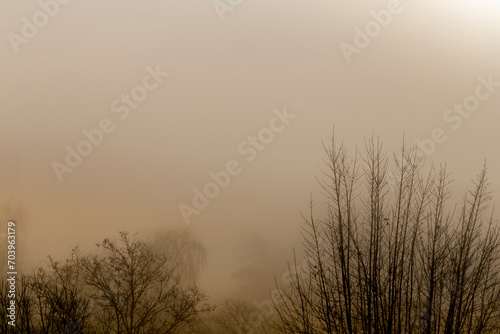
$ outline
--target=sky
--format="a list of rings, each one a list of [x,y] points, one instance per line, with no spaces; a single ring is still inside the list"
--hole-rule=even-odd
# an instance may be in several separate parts
[[[0,188],[0,202],[17,208],[11,218],[20,221],[21,260],[28,267],[45,263],[47,255],[63,257],[76,245],[88,249],[105,237],[117,237],[120,230],[147,234],[159,229],[189,226],[206,246],[208,257],[201,284],[210,295],[221,296],[245,295],[244,286],[253,280],[272,284],[273,274],[280,275],[301,239],[302,213],[307,213],[311,196],[321,214],[322,196],[318,182],[324,157],[323,142],[328,142],[332,132],[352,150],[363,147],[365,138],[379,136],[389,153],[399,149],[404,136],[406,143],[420,142],[429,164],[446,164],[455,182],[451,188],[462,194],[486,159],[494,199],[500,198],[500,158],[498,153],[500,110],[500,2],[492,0],[402,1],[279,0],[153,1],[4,1],[0,2]],[[205,189],[213,197],[193,203]]]

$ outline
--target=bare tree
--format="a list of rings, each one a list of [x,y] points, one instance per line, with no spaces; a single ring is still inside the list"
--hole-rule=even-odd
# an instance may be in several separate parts
[[[325,177],[321,180],[329,214],[322,220],[318,220],[312,215],[305,220],[304,241],[307,268],[291,269],[290,286],[279,286],[279,296],[273,300],[279,317],[276,327],[284,333],[494,333],[500,332],[500,239],[496,221],[485,215],[490,197],[487,187],[486,168],[479,174],[472,190],[467,195],[458,214],[447,205],[450,195],[448,188],[449,176],[445,166],[422,173],[424,163],[416,148],[408,149],[403,145],[400,155],[393,156],[397,172],[393,175],[393,184],[388,183],[388,170],[389,160],[380,143],[374,139],[366,141],[365,153],[350,156],[343,144],[338,145],[333,138],[331,146],[326,148],[327,155]]]
[[[50,265],[49,270],[41,268],[31,276],[29,285],[35,300],[36,318],[35,327],[38,333],[67,333],[71,328],[71,333],[75,333],[83,331],[91,333],[90,327],[90,310],[89,308],[90,298],[85,291],[85,287],[83,281],[84,269],[83,265],[85,260],[82,256],[78,248],[74,248],[70,257],[64,261],[56,261],[49,257],[50,261]]]
[[[180,276],[165,254],[153,252],[150,246],[134,237],[130,237],[127,233],[121,232],[119,241],[107,239],[97,245],[104,250],[103,255],[94,255],[88,258],[85,265],[86,271],[85,282],[95,290],[93,298],[101,328],[107,332],[132,334],[141,333],[175,333],[192,320],[205,300],[205,296],[195,287],[186,288],[181,285]]]
[[[198,289],[194,281],[205,255],[205,248],[187,231],[176,231],[179,233],[166,233],[156,240],[156,244],[146,243],[121,231],[119,240],[104,239],[98,246],[102,251],[83,255],[78,248],[73,249],[70,257],[61,261],[56,261],[49,256],[50,263],[48,268],[40,267],[30,275],[19,275],[16,284],[15,300],[16,304],[16,326],[9,326],[9,317],[3,317],[0,321],[0,333],[48,333],[52,334],[99,333],[181,333],[184,329],[188,331],[190,326],[198,319],[201,313],[209,310],[206,295]],[[5,279],[0,282],[0,310],[4,310],[3,314],[8,314],[7,308],[10,303],[9,285]],[[169,243],[162,247],[160,240]]]
[[[0,319],[0,333],[36,333],[32,330],[35,317],[35,301],[33,293],[30,287],[30,277],[26,275],[22,274],[17,279],[15,291],[15,299],[12,298],[12,293],[6,277],[3,277],[0,283],[0,313],[4,315]],[[10,313],[8,309],[11,300],[15,300],[15,321],[13,321],[8,316]],[[13,322],[14,326],[11,325]]]

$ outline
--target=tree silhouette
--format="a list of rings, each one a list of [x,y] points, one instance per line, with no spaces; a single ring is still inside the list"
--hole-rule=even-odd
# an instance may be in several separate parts
[[[151,244],[139,240],[137,236],[130,237],[127,232],[120,232],[120,240],[106,239],[97,245],[101,251],[84,254],[76,247],[67,259],[57,261],[49,257],[50,265],[46,268],[39,268],[30,275],[20,274],[16,283],[16,327],[8,325],[9,318],[3,317],[0,321],[0,333],[64,334],[75,333],[125,333],[130,334],[155,333],[180,333],[196,321],[199,314],[207,309],[206,297],[193,282],[180,282],[186,276],[182,262],[177,259],[183,256],[175,252],[188,249],[173,247],[168,253],[153,249]],[[6,280],[0,281],[0,311],[6,314],[10,299],[8,295],[9,287]],[[191,234],[183,234],[182,242],[190,244]],[[201,250],[205,250],[200,243],[192,241]]]
[[[291,270],[290,286],[278,285],[279,294],[273,299],[279,319],[274,326],[284,333],[498,333],[500,329],[500,243],[498,226],[491,216],[485,214],[490,199],[485,167],[477,177],[473,189],[467,193],[459,210],[449,208],[449,174],[444,166],[437,169],[431,167],[429,173],[423,174],[424,161],[416,149],[403,146],[400,154],[394,157],[396,169],[392,186],[388,184],[388,159],[381,143],[372,138],[365,143],[365,152],[351,157],[342,142],[339,146],[333,138],[330,147],[325,147],[327,155],[324,177],[321,181],[328,209],[326,217],[320,221],[314,217],[312,206],[310,217],[305,218],[304,241],[306,257],[305,268]]]
[[[176,266],[169,266],[170,263],[165,253],[155,253],[149,245],[121,231],[119,242],[108,239],[97,245],[104,250],[103,256],[95,255],[88,258],[85,264],[86,271],[85,283],[94,288],[93,299],[99,315],[98,319],[102,327],[107,331],[130,334],[141,333],[173,333],[193,319],[198,311],[198,306],[205,300],[205,296],[195,287],[184,288],[181,284],[180,276]]]
[[[70,257],[63,262],[55,261],[49,257],[50,261],[50,265],[49,270],[41,268],[30,277],[29,288],[33,291],[37,322],[39,325],[37,329],[39,333],[66,333],[70,327],[75,331],[87,330],[89,318],[89,307],[90,299],[84,290],[85,288],[83,280],[84,270],[84,258],[77,247],[72,252]]]

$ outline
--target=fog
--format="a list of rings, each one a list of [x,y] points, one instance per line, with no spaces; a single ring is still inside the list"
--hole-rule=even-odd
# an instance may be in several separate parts
[[[307,214],[311,195],[319,217],[323,213],[321,189],[317,182],[324,157],[323,142],[328,142],[335,126],[335,136],[351,149],[362,148],[366,137],[379,136],[389,153],[400,148],[404,136],[406,143],[427,142],[438,128],[426,163],[446,163],[455,181],[452,188],[463,192],[486,159],[494,199],[500,198],[500,158],[498,154],[500,85],[492,84],[479,90],[484,97],[470,114],[446,111],[477,93],[476,87],[487,81],[500,82],[500,3],[490,0],[462,1],[355,1],[242,1],[216,8],[212,1],[69,1],[51,9],[53,16],[35,32],[23,26],[42,10],[39,2],[4,1],[0,3],[0,115],[0,200],[18,209],[2,216],[19,222],[19,260],[27,269],[45,263],[47,255],[63,258],[76,244],[87,250],[105,237],[117,237],[120,230],[147,235],[162,229],[188,226],[207,249],[207,262],[199,283],[212,298],[264,298],[293,257],[292,248],[300,249],[302,213]],[[195,194],[213,180],[213,174],[227,169],[233,160],[232,175],[201,210],[194,207]],[[360,48],[355,37],[375,20],[374,13],[396,6],[387,23]],[[96,136],[90,153],[68,167],[68,146],[75,151],[81,141],[88,139],[82,131],[99,130],[103,137]],[[272,138],[267,143],[252,147],[250,136],[256,136],[265,128],[271,128]],[[138,86],[144,86],[140,100],[129,104],[122,99]],[[192,207],[183,217],[180,205]]]

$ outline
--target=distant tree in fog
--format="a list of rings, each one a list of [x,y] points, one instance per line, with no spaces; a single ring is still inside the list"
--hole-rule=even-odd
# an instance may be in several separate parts
[[[226,299],[210,311],[206,313],[200,318],[195,327],[186,333],[194,334],[273,334],[278,332],[273,331],[266,320],[262,311],[252,303],[238,299]]]
[[[199,276],[200,270],[206,264],[206,250],[203,244],[193,236],[193,232],[188,228],[180,228],[178,229],[171,229],[164,231],[157,231],[154,235],[150,243],[153,251],[162,253],[166,255],[169,266],[177,268],[177,273],[182,276],[183,281],[187,281],[191,284],[195,283]]]

